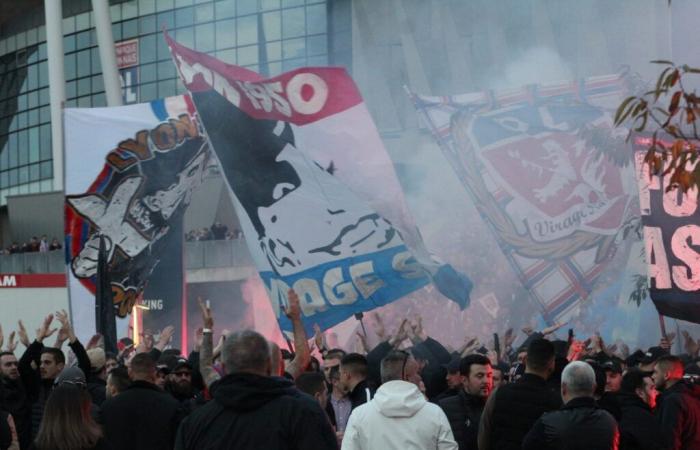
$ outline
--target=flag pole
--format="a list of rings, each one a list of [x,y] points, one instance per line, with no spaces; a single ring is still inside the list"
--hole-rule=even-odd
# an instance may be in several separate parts
[[[659,321],[662,338],[665,339],[667,338],[664,316],[660,313],[659,314]]]

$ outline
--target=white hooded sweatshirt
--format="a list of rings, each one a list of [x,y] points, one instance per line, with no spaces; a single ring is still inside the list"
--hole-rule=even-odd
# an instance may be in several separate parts
[[[429,403],[414,384],[404,381],[389,381],[380,387],[371,401],[354,409],[349,419],[342,442],[342,450],[457,450],[458,446],[454,439],[447,417],[439,406]]]

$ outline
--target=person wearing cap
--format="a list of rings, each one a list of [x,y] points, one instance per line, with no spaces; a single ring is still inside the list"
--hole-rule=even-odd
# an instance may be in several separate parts
[[[439,404],[441,400],[458,394],[462,386],[463,378],[460,372],[460,363],[461,359],[457,355],[448,363],[441,366],[446,370],[446,375],[445,379],[447,383],[447,389],[441,393],[432,400],[434,403]]]
[[[165,391],[171,394],[181,405],[185,413],[188,414],[198,405],[202,403],[201,393],[195,389],[192,382],[193,368],[187,359],[176,356],[168,359],[168,373],[165,384]]]
[[[638,367],[645,372],[650,372],[654,371],[655,364],[658,359],[668,354],[668,352],[663,348],[659,346],[651,347],[640,357]]]
[[[102,348],[96,347],[87,351],[87,354],[90,360],[91,370],[87,377],[87,388],[95,405],[99,406],[106,400],[106,381],[107,377],[106,360],[106,356],[105,352]]]
[[[476,450],[478,446],[477,441],[479,428],[479,424],[485,403],[493,388],[493,371],[490,360],[486,356],[479,354],[472,354],[461,359],[459,369],[460,376],[462,383],[457,395],[443,399],[439,404],[447,416],[452,432],[460,450]]]

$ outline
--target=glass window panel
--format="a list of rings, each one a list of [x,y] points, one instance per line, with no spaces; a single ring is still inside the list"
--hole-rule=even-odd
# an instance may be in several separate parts
[[[238,15],[241,16],[256,13],[258,9],[258,0],[237,0],[238,5],[237,6]]]
[[[139,99],[141,102],[145,102],[153,100],[157,98],[157,83],[150,83],[146,84],[141,84],[139,91],[140,92]]]
[[[302,5],[304,2],[304,0],[282,0],[282,7],[288,7]]]
[[[217,48],[225,48],[232,47],[236,45],[236,33],[235,21],[233,18],[228,20],[223,20],[216,22],[215,26],[216,28],[216,42]]]
[[[222,50],[217,52],[217,58],[227,63],[232,64],[237,64],[236,51],[236,49],[229,49],[227,50]]]
[[[208,24],[195,26],[195,34],[196,50],[204,52],[213,51],[215,47],[214,40],[214,23]]]
[[[43,60],[47,58],[47,54],[46,43],[44,42],[45,43],[40,43],[38,47],[38,56],[39,60]],[[64,54],[66,52],[65,48],[64,50]]]
[[[76,54],[77,62],[77,76],[80,77],[86,76],[91,74],[91,62],[90,54],[91,50],[87,49],[79,52]]]
[[[71,16],[63,19],[63,34],[67,34],[75,32],[75,16]]]
[[[134,37],[138,35],[138,19],[132,19],[122,23],[122,39],[128,39]]]
[[[86,48],[90,46],[90,35],[89,31],[84,31],[75,35],[76,39],[76,49],[78,50]]]
[[[112,24],[112,28],[113,38],[115,42],[122,40],[122,31],[121,24]]]
[[[91,53],[91,72],[92,74],[96,74],[102,72],[101,67],[101,63],[99,55],[99,51],[98,47],[94,47],[90,49]]]
[[[76,54],[69,54],[65,55],[64,62],[65,71],[65,75],[67,80],[74,79],[76,76]]]
[[[34,91],[27,94],[27,104],[28,108],[35,108],[39,106],[39,102],[38,99],[39,95],[38,91]]]
[[[29,177],[30,181],[38,181],[40,178],[40,165],[38,164],[33,164],[29,166]]]
[[[139,39],[139,57],[140,63],[147,63],[152,62],[156,60],[156,49],[155,45],[156,35],[151,35],[149,36],[144,36]]]
[[[75,81],[70,81],[66,83],[66,98],[73,98],[77,96],[77,82]]]
[[[38,37],[38,29],[36,28],[32,28],[26,31],[27,35],[27,45],[33,45],[37,43]]]
[[[283,63],[282,67],[284,72],[288,71],[305,66],[306,64],[305,62],[305,58],[297,58],[299,59],[287,60],[283,61]]]
[[[16,48],[18,49],[22,49],[26,47],[26,33],[24,32],[20,32],[15,35],[16,39]]]
[[[29,162],[32,163],[39,161],[40,148],[39,145],[39,130],[38,126],[33,128],[29,129]]]
[[[18,165],[22,165],[27,163],[28,159],[28,151],[29,153],[28,142],[29,144],[28,137],[29,135],[27,130],[23,130],[18,133]]]
[[[214,4],[207,4],[205,5],[200,5],[195,8],[195,19],[197,23],[207,22],[213,20],[214,16]]]
[[[78,14],[76,17],[76,24],[75,29],[76,31],[80,31],[85,30],[90,28],[90,17],[89,12],[84,12],[86,13]]]
[[[39,117],[40,123],[45,123],[50,121],[50,110],[49,106],[45,106],[40,108],[39,113]]]
[[[72,107],[76,107],[77,105],[77,100],[75,99],[70,99],[66,101],[65,106],[68,108]]]
[[[124,20],[133,18],[138,16],[138,5],[136,0],[131,0],[126,2],[122,3],[122,19]]]
[[[19,181],[18,179],[19,184],[24,184],[28,182],[28,177],[29,173],[27,165],[23,167],[20,167],[19,172]]]
[[[156,39],[156,44],[157,56],[158,60],[168,59],[168,60],[172,59],[166,42],[164,38],[159,34],[155,35]]]
[[[39,121],[39,109],[35,109],[33,110],[28,111],[28,126],[33,126],[38,125]]]
[[[7,141],[3,149],[0,153],[0,169],[4,169],[8,167],[9,155],[9,144]]]
[[[177,27],[180,27],[193,25],[194,21],[194,9],[191,7],[179,9],[175,11],[175,22]]]
[[[17,115],[18,119],[17,124],[17,128],[19,129],[26,128],[27,126],[28,119],[27,114],[26,112],[22,112]]]
[[[282,11],[282,24],[283,38],[290,38],[300,36],[305,34],[305,20],[304,7],[300,8],[295,8]]]
[[[175,17],[174,13],[171,9],[170,11],[160,12],[157,16],[157,20],[156,24],[159,31],[164,25],[169,29],[174,28],[175,22]]]
[[[39,104],[41,105],[45,105],[49,104],[50,100],[48,88],[43,88],[38,91],[39,93]]]
[[[117,22],[122,20],[122,16],[121,5],[117,4],[115,5],[111,5],[110,10],[110,14],[111,22]]]
[[[170,96],[176,95],[176,84],[174,79],[170,80],[166,80],[158,82],[158,98],[164,98]]]
[[[8,186],[9,182],[9,172],[5,171],[6,172],[0,172],[0,188],[5,188]]]
[[[156,31],[156,15],[149,15],[147,16],[143,16],[139,18],[139,24],[140,34],[144,34],[153,33]]]
[[[83,108],[88,108],[92,106],[91,104],[91,100],[90,96],[86,96],[77,99],[77,106]]]
[[[157,0],[156,5],[157,12],[158,11],[165,11],[171,9],[173,9],[174,5],[174,1],[172,0]]]
[[[92,92],[99,92],[104,90],[104,82],[102,74],[98,74],[100,75],[96,75],[92,76]]]
[[[69,36],[63,36],[63,50],[65,53],[69,53],[73,51],[75,51],[75,36],[76,35],[72,34]]]
[[[225,18],[234,17],[235,15],[235,0],[224,0],[215,2],[216,14],[217,19],[221,19]]]
[[[177,76],[175,66],[171,61],[167,60],[161,62],[157,64],[157,74],[160,79],[174,78]]]
[[[39,126],[40,146],[40,156],[41,160],[51,159],[52,150],[51,147],[51,129],[49,124]]]
[[[27,71],[27,86],[28,90],[32,90],[38,88],[38,66],[39,65],[36,64],[28,66]]]
[[[9,148],[9,167],[16,167],[18,163],[18,134],[14,133],[10,135],[9,142],[10,143]]]
[[[38,53],[36,47],[31,47],[33,48],[28,49],[28,54],[27,63],[30,64],[36,63],[38,60]]]
[[[92,107],[102,107],[107,106],[106,103],[106,97],[104,93],[100,93],[92,96]]]
[[[273,61],[282,59],[281,52],[281,44],[279,41],[277,42],[268,43],[266,48],[268,61]]]
[[[310,56],[314,56],[328,53],[327,52],[327,39],[326,35],[320,35],[314,36],[307,37],[307,54]]]
[[[48,68],[47,61],[42,61],[44,62],[39,63],[38,67],[39,69],[39,87],[49,86],[48,85]],[[65,59],[64,57],[64,66],[67,62],[67,55]]]
[[[269,41],[273,40],[277,40],[281,39],[281,24],[280,11],[268,13],[263,14],[263,23],[265,39]]]
[[[283,58],[287,59],[305,56],[305,42],[304,38],[298,38],[300,39],[295,39],[283,41]]]
[[[320,4],[318,5],[308,6],[306,9],[306,34],[327,33],[326,8],[326,4]]]
[[[18,183],[18,169],[14,169],[9,172],[9,186],[16,186]]]
[[[192,4],[192,0],[175,0],[175,7],[178,8],[182,7],[189,6]]]
[[[142,65],[139,67],[140,73],[139,83],[145,83],[157,80],[156,64],[148,64],[146,65]]]
[[[155,12],[155,0],[139,0],[139,14],[141,15],[150,14]]]
[[[92,78],[88,77],[87,78],[83,78],[78,80],[77,83],[77,96],[82,96],[87,95],[91,93],[91,79]]]
[[[185,46],[189,48],[194,48],[194,27],[186,27],[188,28],[183,28],[176,30],[174,34],[178,43]]]
[[[41,179],[44,179],[51,178],[53,169],[51,160],[47,162],[42,162],[40,166],[40,175]]]
[[[17,107],[18,111],[22,111],[27,109],[27,96],[24,94],[17,97]]]
[[[258,64],[258,48],[257,44],[252,46],[244,47],[238,49],[238,64],[243,65]]]
[[[258,21],[256,16],[248,16],[241,18],[237,19],[237,41],[239,46],[257,43],[258,39],[257,30]]]
[[[97,45],[97,41],[96,32],[94,28],[90,30],[90,46],[95,46]]]

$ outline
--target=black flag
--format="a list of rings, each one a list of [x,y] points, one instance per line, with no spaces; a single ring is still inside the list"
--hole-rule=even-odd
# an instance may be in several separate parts
[[[96,331],[102,335],[104,340],[105,351],[117,354],[116,320],[111,288],[104,237],[100,235],[96,281],[95,299],[96,309]]]

